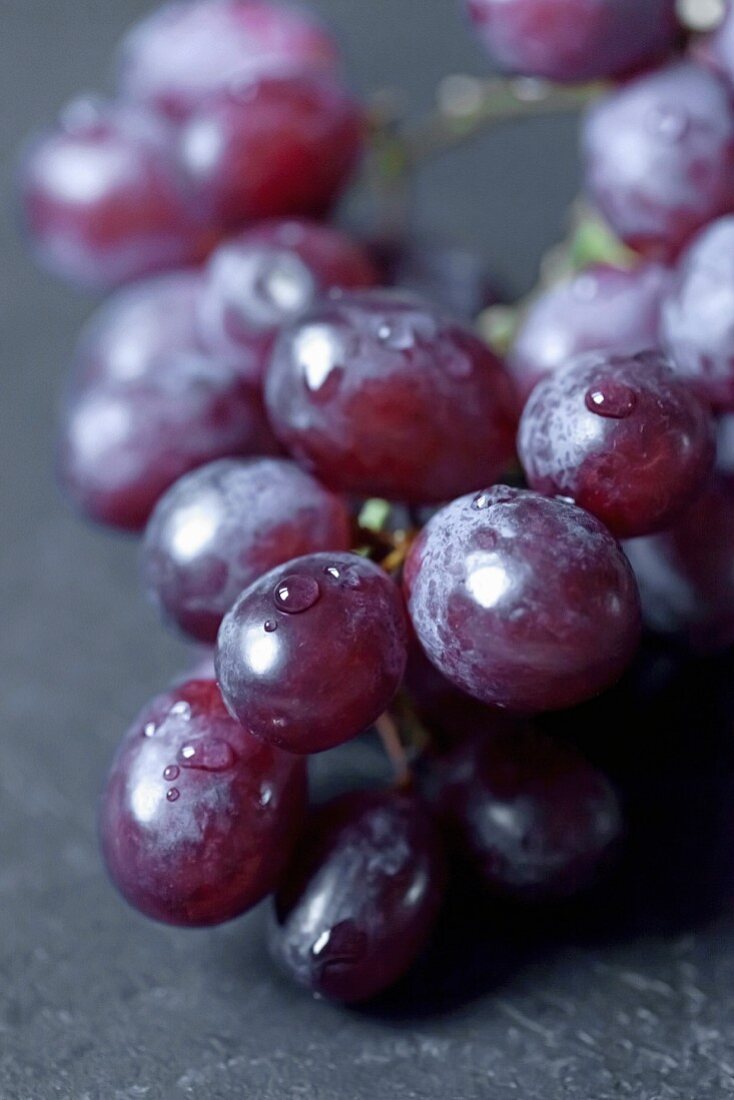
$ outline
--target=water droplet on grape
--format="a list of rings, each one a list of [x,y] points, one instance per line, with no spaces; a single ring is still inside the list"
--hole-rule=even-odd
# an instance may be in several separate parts
[[[182,747],[179,754],[180,763],[184,768],[215,772],[227,770],[233,766],[237,758],[236,753],[228,741],[218,738],[214,738],[188,744]]]
[[[157,731],[157,725],[153,722],[148,722],[144,727],[143,731],[143,735],[147,738],[153,737]]]
[[[169,781],[173,781],[178,778],[180,771],[179,767],[175,765],[169,765],[164,769],[163,776],[164,780]]]
[[[280,610],[293,614],[304,612],[313,606],[320,597],[320,590],[318,582],[312,577],[293,574],[287,577],[277,585],[274,595],[274,602]]]
[[[191,717],[191,708],[189,704],[183,700],[176,703],[171,709],[171,715],[182,718],[183,720],[188,721]]]
[[[262,787],[259,800],[261,806],[265,807],[268,806],[272,799],[273,793],[272,788],[267,785]]]
[[[339,569],[335,566],[329,566],[324,569],[324,573],[330,576],[335,579],[340,579],[340,573]]]
[[[479,511],[487,509],[490,505],[490,499],[488,494],[483,492],[477,495],[472,502],[472,508]]]
[[[180,796],[180,792],[177,788],[173,787],[167,791],[166,798],[168,802],[173,802],[177,801]]]
[[[269,633],[275,632],[277,629],[277,623],[273,620],[267,620],[264,624],[264,630]]]
[[[595,385],[586,392],[585,399],[585,405],[589,411],[606,418],[615,419],[623,419],[631,415],[636,405],[637,397],[633,389],[624,383],[608,380]]]

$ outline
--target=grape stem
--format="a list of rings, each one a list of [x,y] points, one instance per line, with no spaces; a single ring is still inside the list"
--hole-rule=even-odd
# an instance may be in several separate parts
[[[412,777],[406,752],[401,739],[398,725],[389,712],[385,712],[375,721],[375,726],[389,760],[392,766],[395,776],[396,785],[401,788],[408,787],[411,783]]]

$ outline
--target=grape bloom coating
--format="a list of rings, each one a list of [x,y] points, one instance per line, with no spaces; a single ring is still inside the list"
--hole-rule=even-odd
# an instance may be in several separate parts
[[[640,632],[639,597],[632,571],[616,541],[599,521],[575,505],[522,490],[499,486],[460,498],[436,513],[411,548],[404,577],[410,616],[421,645],[440,672],[464,691],[488,704],[526,713],[567,708],[602,691],[616,680],[634,655]]]

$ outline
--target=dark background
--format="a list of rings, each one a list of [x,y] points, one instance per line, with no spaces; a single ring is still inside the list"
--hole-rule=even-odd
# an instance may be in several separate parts
[[[0,272],[0,550],[2,554],[0,634],[0,1091],[1,1100],[125,1100],[200,1097],[209,1100],[360,1100],[364,1098],[574,1100],[698,1100],[729,1095],[734,1088],[734,940],[730,921],[709,915],[666,924],[654,916],[631,936],[577,936],[561,916],[541,949],[519,953],[511,937],[488,928],[481,953],[427,970],[396,998],[369,1010],[344,1011],[295,992],[272,973],[262,949],[260,912],[215,932],[186,932],[162,928],[134,915],[115,897],[100,868],[94,833],[94,801],[112,748],[136,709],[189,659],[182,646],[164,635],[137,593],[135,544],[84,528],[58,502],[50,470],[55,401],[77,331],[93,304],[34,270],[18,238],[12,211],[12,166],[19,141],[79,89],[105,88],[109,53],[125,25],[149,6],[142,0],[0,0],[0,123],[3,191]],[[418,223],[482,247],[502,279],[516,292],[529,286],[540,254],[561,232],[564,208],[577,188],[573,120],[544,120],[501,130],[430,169],[419,187]],[[412,110],[427,110],[436,81],[448,72],[484,72],[486,65],[451,0],[314,0],[314,6],[334,21],[345,43],[355,84],[364,91],[387,85],[405,87]],[[376,756],[367,744],[323,768],[373,769]],[[450,953],[464,934],[445,936],[437,955]],[[682,894],[698,890],[685,867],[680,872]],[[696,838],[695,813],[681,825]]]

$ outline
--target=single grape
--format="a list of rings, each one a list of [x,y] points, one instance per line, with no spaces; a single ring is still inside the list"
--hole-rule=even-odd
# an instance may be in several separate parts
[[[168,3],[156,9],[133,26],[122,41],[118,59],[120,89],[124,96],[151,105],[176,121],[184,119],[209,97],[227,89],[234,80],[256,76],[308,70],[331,72],[339,65],[337,45],[328,31],[314,16],[297,7],[265,0],[196,0],[192,3]]]
[[[441,906],[445,874],[443,854],[436,828],[413,796],[394,791],[354,792],[331,801],[313,813],[308,828],[276,894],[269,944],[274,959],[295,982],[322,996],[344,1002],[364,1001],[387,989],[406,972],[427,943]]]
[[[143,576],[147,590],[163,617],[197,640],[214,643],[222,619],[240,593],[265,572],[296,557],[321,550],[348,551],[351,539],[350,519],[345,505],[296,465],[283,459],[258,458],[247,460],[224,459],[199,468],[176,482],[159,500],[146,529],[142,555]]]
[[[672,288],[664,301],[661,328],[663,342],[676,370],[709,403],[723,409],[734,410],[734,279],[734,215],[714,222],[696,238],[682,258]]]
[[[664,260],[674,257],[697,230],[716,217],[734,209],[734,111],[725,87],[714,75],[688,61],[680,61],[621,86],[587,110],[582,135],[587,190],[596,205],[622,239],[641,252]]]
[[[481,40],[492,58],[503,70],[570,83],[623,74],[660,60],[673,50],[680,32],[675,13],[675,0],[463,0]]]
[[[640,631],[639,601],[633,574],[616,541],[596,518],[572,504],[500,485],[456,500],[435,515],[412,546],[404,576],[411,619],[420,642],[432,662],[451,682],[485,703],[525,713],[567,708],[602,691],[618,678],[634,654]]]
[[[200,227],[194,224],[187,198],[177,173],[172,138],[166,125],[140,108],[83,98],[65,107],[56,126],[30,143],[21,162],[19,184],[22,212],[32,245],[41,263],[56,275],[90,288],[109,287],[146,274],[188,263],[200,257],[205,239]]]
[[[601,351],[633,353],[660,347],[660,305],[672,279],[669,269],[656,263],[646,263],[627,270],[608,265],[594,265],[566,280],[551,286],[534,299],[523,319],[508,358],[508,367],[524,400],[540,379],[562,367],[582,352]]]
[[[481,732],[466,738],[433,760],[425,784],[426,794],[458,849],[493,894],[529,901],[566,897],[590,885],[620,839],[622,818],[618,799],[607,778],[574,750],[528,725],[501,723],[491,718]]]
[[[266,402],[274,429],[295,458],[332,488],[356,494],[417,503],[441,501],[497,478],[513,458],[517,403],[512,385],[498,358],[468,330],[448,319],[429,303],[406,292],[381,290],[345,294],[314,309],[280,335],[266,378]]]
[[[711,413],[678,378],[661,352],[646,352],[631,356],[592,351],[537,384],[523,411],[518,437],[518,450],[530,487],[549,496],[557,495],[571,500],[599,518],[617,538],[646,535],[668,526],[701,488],[714,462],[714,434]]]
[[[112,880],[130,904],[153,919],[179,925],[199,926],[223,923],[252,907],[276,887],[299,832],[305,809],[307,783],[304,762],[252,737],[228,715],[215,681],[189,681],[157,697],[143,710],[124,737],[113,763],[101,802],[100,831],[103,854]]]
[[[264,368],[271,353],[275,335],[280,327],[310,307],[330,289],[373,286],[378,280],[376,271],[365,251],[348,236],[336,228],[300,219],[283,219],[262,223],[223,243],[211,256],[204,278],[204,288],[199,307],[199,328],[206,343],[216,349],[254,349]]]
[[[384,285],[404,288],[432,301],[455,317],[473,323],[482,310],[501,301],[502,296],[484,257],[479,253],[461,245],[428,239],[384,237],[371,242],[371,251],[382,274]]]
[[[623,546],[638,580],[644,620],[651,629],[678,639],[698,653],[709,653],[724,649],[734,643],[734,482],[724,476],[716,475],[670,529],[650,537],[630,540]]]
[[[67,496],[82,513],[97,522],[136,531],[145,525],[159,497],[183,474],[217,458],[275,453],[277,448],[264,413],[260,390],[247,382],[230,361],[194,350],[176,352],[156,359],[142,376],[126,381],[102,380],[76,386],[68,396],[61,418],[57,457],[59,481]]]
[[[243,593],[224,619],[219,633],[216,662],[218,678],[228,707],[250,732],[294,753],[317,753],[349,740],[367,728],[389,705],[402,680],[407,657],[407,622],[399,587],[377,565],[353,553],[318,553],[292,560],[259,578]]]
[[[336,81],[304,75],[270,76],[246,81],[203,103],[182,127],[179,146],[180,163],[202,217],[213,224],[233,229],[258,219],[294,215],[321,217],[327,214],[347,184],[359,157],[363,141],[364,122],[359,107]]]

